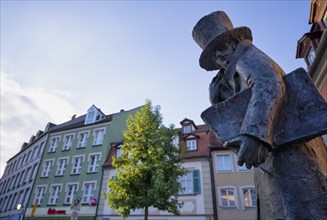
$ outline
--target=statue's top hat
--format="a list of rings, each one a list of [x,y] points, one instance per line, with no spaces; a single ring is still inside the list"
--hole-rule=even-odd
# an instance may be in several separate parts
[[[192,33],[193,38],[195,41],[203,50],[200,57],[200,66],[207,70],[215,70],[219,69],[215,61],[215,51],[221,49],[233,39],[246,40],[252,40],[252,35],[251,31],[248,27],[242,26],[244,27],[233,28],[233,24],[225,12],[221,11],[217,11],[212,13],[201,18],[194,27]]]

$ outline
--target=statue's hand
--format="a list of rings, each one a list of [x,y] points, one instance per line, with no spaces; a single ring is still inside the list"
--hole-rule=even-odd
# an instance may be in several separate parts
[[[234,95],[234,90],[231,88],[230,87],[223,78],[224,72],[224,71],[222,68],[213,79],[209,86],[209,98],[212,105],[223,101]]]
[[[234,152],[236,151],[232,149],[239,149],[237,155],[238,153],[237,163],[240,167],[241,166],[245,163],[247,168],[250,169],[252,166],[257,167],[266,160],[266,159],[268,155],[268,147],[262,142],[252,137],[248,136],[239,136],[236,138],[231,140],[224,143],[224,147],[231,148]]]

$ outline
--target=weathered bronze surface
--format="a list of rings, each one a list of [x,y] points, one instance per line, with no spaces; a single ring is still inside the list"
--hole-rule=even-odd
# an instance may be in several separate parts
[[[258,219],[327,219],[327,148],[320,135],[327,133],[327,104],[319,94],[304,69],[298,69],[286,75],[279,65],[263,52],[253,45],[251,30],[246,27],[234,28],[228,16],[223,11],[217,11],[201,18],[195,26],[192,33],[193,38],[203,51],[200,57],[200,66],[207,70],[218,70],[209,87],[209,98],[213,106],[204,111],[201,116],[208,125],[224,143],[225,147],[232,149],[238,156],[238,164],[242,166],[245,162],[247,168],[258,167],[255,171],[255,183],[257,191],[258,200]]]

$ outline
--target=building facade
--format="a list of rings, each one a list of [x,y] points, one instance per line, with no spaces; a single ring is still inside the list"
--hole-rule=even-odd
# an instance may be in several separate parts
[[[327,62],[326,64],[327,56],[327,1],[323,0],[311,0],[311,4],[309,18],[309,23],[311,27],[310,31],[304,34],[298,41],[297,47],[296,58],[303,58],[306,63],[308,68],[308,72],[314,83],[323,97],[327,102]]]
[[[73,212],[71,208],[74,199],[78,199],[79,201],[77,214],[79,219],[94,219],[97,214],[97,208],[99,199],[101,195],[102,173],[102,166],[107,157],[110,147],[109,143],[113,141],[116,134],[121,134],[122,130],[114,122],[123,115],[126,121],[128,115],[138,110],[124,111],[110,115],[106,115],[99,109],[93,105],[88,110],[87,114],[79,117],[74,117],[69,121],[59,125],[50,130],[48,140],[32,192],[25,215],[25,219],[32,219],[32,212],[35,218],[42,219],[71,219]]]
[[[38,131],[36,135],[33,135],[30,139],[28,143],[23,143],[21,150],[8,161],[3,175],[0,181],[0,219],[3,220],[19,220],[23,219],[25,209],[27,208],[28,199],[29,199],[34,182],[40,163],[40,162],[48,136],[48,130],[54,125],[49,122],[44,131]]]
[[[235,155],[230,151],[222,148],[222,144],[210,130],[206,125],[197,125],[191,120],[186,118],[180,122],[182,127],[179,129],[179,141],[180,145],[183,149],[183,167],[188,171],[185,175],[179,178],[181,189],[179,196],[179,201],[185,203],[180,210],[180,216],[175,216],[169,213],[158,210],[154,208],[149,209],[149,219],[159,220],[163,219],[172,220],[203,220],[230,219],[255,219],[256,204],[255,203],[255,193],[253,179],[253,170],[248,170],[243,167],[237,167],[236,164],[230,165],[230,170],[219,172],[217,162],[221,162],[219,156],[226,154],[235,159]],[[115,169],[112,165],[112,157],[115,156],[119,157],[121,153],[120,149],[123,143],[123,139],[111,143],[111,148],[107,159],[103,167],[104,176],[102,186],[102,192],[109,192],[107,179],[115,177],[116,173]],[[106,200],[100,197],[97,220],[119,220],[123,219],[115,211],[110,209]],[[142,210],[134,210],[127,219],[130,220],[142,219],[144,214]],[[234,195],[226,195],[223,191],[231,188],[236,191]],[[238,197],[237,194],[247,195],[245,200],[236,199],[246,197],[240,195]],[[225,205],[226,199],[230,206]],[[234,200],[235,205],[231,204]],[[229,162],[232,163],[232,158]],[[248,198],[252,199],[249,202]],[[227,167],[227,160],[225,164]]]

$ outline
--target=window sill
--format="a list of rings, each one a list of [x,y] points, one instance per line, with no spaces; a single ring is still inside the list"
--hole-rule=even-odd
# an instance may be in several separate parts
[[[255,206],[247,206],[242,209],[254,209],[258,207]]]
[[[39,178],[44,179],[50,177],[48,176],[42,176]]]
[[[177,194],[180,196],[196,196],[202,193],[196,193],[198,194],[192,193],[188,193],[190,194]]]
[[[76,147],[77,151],[79,149],[85,149],[87,147],[85,146],[83,147]]]
[[[87,172],[87,174],[95,174],[99,172],[97,171],[93,171],[95,172]]]
[[[239,209],[237,207],[233,207],[223,206],[219,206],[220,209]]]
[[[63,177],[65,175],[61,174],[63,175],[56,175],[53,177]]]
[[[92,147],[97,147],[102,146],[102,143],[98,144],[93,144]]]
[[[216,173],[221,173],[219,174],[224,173],[233,173],[235,171],[229,170],[222,170],[220,171],[216,171]]]
[[[76,176],[81,174],[79,173],[78,173],[74,174],[76,173],[72,174],[71,172],[70,176]]]
[[[71,150],[69,149],[71,148],[67,149],[62,149],[61,151],[63,152]]]

